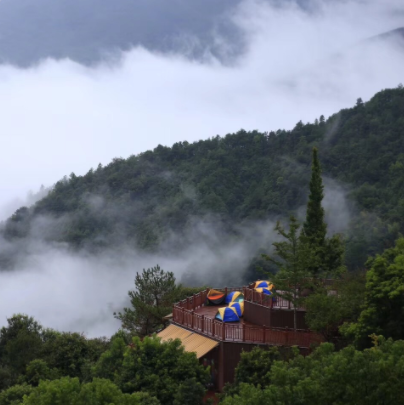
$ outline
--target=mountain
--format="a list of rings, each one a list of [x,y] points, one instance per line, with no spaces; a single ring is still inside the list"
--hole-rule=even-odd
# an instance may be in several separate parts
[[[328,218],[330,231],[343,231],[347,241],[347,262],[350,268],[362,267],[368,255],[379,251],[392,244],[398,233],[404,231],[404,91],[401,84],[398,88],[384,90],[378,93],[368,102],[364,103],[359,99],[353,108],[343,109],[326,120],[322,117],[314,123],[297,123],[293,130],[264,133],[244,131],[193,143],[179,142],[170,147],[157,146],[154,150],[124,159],[114,159],[108,166],[92,169],[82,177],[72,174],[58,182],[47,196],[31,207],[23,207],[2,225],[2,234],[9,246],[18,246],[18,253],[29,240],[67,243],[71,248],[95,251],[124,245],[153,252],[162,249],[179,250],[189,242],[189,230],[198,228],[201,223],[220,234],[220,239],[237,238],[246,224],[263,222],[268,219],[281,219],[304,208],[307,198],[312,146],[318,146],[326,185],[326,195],[331,203]],[[2,250],[1,263],[5,266],[11,263],[14,250]]]

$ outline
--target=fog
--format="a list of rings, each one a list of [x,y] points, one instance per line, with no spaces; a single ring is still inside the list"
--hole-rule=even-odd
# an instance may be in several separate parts
[[[172,253],[172,246],[185,244],[176,234],[172,234],[158,253],[150,254],[138,251],[125,245],[96,255],[90,254],[85,251],[73,252],[62,244],[46,244],[36,237],[37,230],[33,229],[30,240],[21,249],[22,253],[15,270],[7,272],[0,272],[0,327],[6,323],[6,318],[15,313],[27,313],[41,322],[44,326],[66,331],[76,331],[90,337],[109,336],[118,330],[121,323],[112,317],[114,312],[130,305],[127,292],[134,289],[134,281],[136,273],[159,264],[165,271],[173,271],[178,282],[183,281],[190,286],[237,286],[241,284],[250,261],[257,255],[260,248],[270,249],[271,242],[275,240],[274,223],[270,221],[254,222],[246,224],[239,228],[239,236],[233,239],[225,238],[220,226],[215,225],[212,217],[194,221],[181,237],[187,240],[186,247],[179,252]],[[48,217],[47,224],[50,228],[54,226]],[[42,230],[45,221],[41,221]]]
[[[233,237],[226,232],[217,218],[208,215],[203,218],[193,218],[181,234],[172,232],[160,246],[158,251],[151,254],[137,250],[124,242],[109,240],[110,248],[94,255],[85,249],[73,252],[67,245],[60,243],[45,243],[44,237],[56,232],[61,223],[69,220],[68,216],[56,220],[49,217],[38,217],[32,224],[29,239],[11,244],[0,240],[0,250],[10,248],[19,256],[13,271],[0,272],[0,326],[6,324],[6,318],[16,313],[27,313],[39,320],[42,325],[59,330],[80,332],[89,337],[110,336],[118,330],[120,322],[114,318],[113,313],[129,306],[128,291],[134,289],[134,280],[136,273],[159,264],[166,271],[172,271],[178,281],[190,286],[209,286],[213,287],[240,286],[253,281],[247,271],[253,260],[259,258],[262,252],[272,253],[272,243],[280,239],[275,230],[275,220],[249,221],[235,226]],[[348,201],[346,188],[326,177],[324,207],[330,233],[347,231],[352,210]],[[304,221],[305,206],[298,210],[299,220]],[[288,219],[282,218],[283,227],[288,228]],[[109,215],[116,215],[110,206]],[[261,278],[266,276],[258,271]]]
[[[251,1],[245,0],[224,16],[244,34],[245,46],[232,63],[224,63],[217,53],[229,50],[231,38],[211,31],[217,45],[213,53],[207,43],[201,57],[196,59],[177,51],[163,53],[138,46],[111,59],[107,58],[95,66],[85,66],[71,60],[46,60],[35,66],[24,69],[9,65],[0,65],[0,136],[2,146],[0,164],[0,219],[6,219],[24,201],[29,190],[37,191],[42,183],[48,187],[69,173],[83,174],[100,163],[107,164],[113,157],[127,157],[155,147],[185,140],[190,142],[236,131],[241,128],[262,130],[291,129],[298,121],[309,122],[323,114],[327,117],[340,109],[353,106],[359,96],[366,102],[376,91],[403,83],[404,49],[402,36],[373,37],[404,25],[404,3],[400,0],[306,1],[304,9],[294,2]],[[200,231],[180,257],[158,254],[151,257],[134,251],[108,252],[93,258],[85,252],[73,254],[62,246],[45,246],[32,242],[30,253],[14,273],[0,273],[0,325],[15,312],[25,312],[38,318],[45,326],[85,332],[91,336],[109,334],[119,326],[111,314],[125,303],[127,290],[132,287],[135,272],[158,263],[165,269],[174,271],[179,278],[186,273],[219,275],[218,268],[240,276],[258,248],[252,235],[262,235],[262,224],[249,224],[240,240],[228,242],[215,239],[221,230]],[[341,214],[341,222],[334,229],[340,231],[347,220],[344,200],[326,196],[326,200]],[[198,38],[185,37],[181,39],[191,50]],[[345,194],[343,186],[337,185],[333,188],[342,199]],[[264,242],[269,246],[275,235],[269,231]],[[208,282],[224,282],[209,277]],[[270,221],[264,228],[274,229]]]
[[[0,207],[8,206],[7,211],[1,209],[3,219],[16,207],[9,204],[10,200],[24,197],[28,190],[36,191],[42,183],[49,187],[67,173],[83,174],[100,163],[106,164],[114,157],[125,157],[153,148],[159,144],[170,145],[178,141],[192,141],[236,131],[241,128],[262,130],[291,129],[299,120],[312,121],[322,114],[326,116],[353,105],[358,97],[368,100],[375,92],[387,87],[396,87],[403,79],[404,47],[396,38],[363,41],[371,37],[403,25],[404,4],[400,1],[353,0],[345,2],[310,1],[304,10],[293,2],[242,2],[235,12],[227,15],[244,33],[248,46],[233,65],[223,65],[206,51],[204,62],[192,60],[178,53],[166,54],[153,53],[143,48],[136,48],[122,55],[121,62],[107,61],[95,67],[86,67],[68,60],[60,61],[48,60],[35,67],[24,69],[0,65],[0,131],[3,147],[0,162]]]

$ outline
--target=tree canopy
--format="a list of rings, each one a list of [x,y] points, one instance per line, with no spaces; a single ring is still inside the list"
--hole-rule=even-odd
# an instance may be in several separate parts
[[[223,405],[259,405],[264,403],[270,405],[321,405],[326,404],[345,405],[392,404],[404,404],[404,388],[402,382],[404,370],[404,341],[394,341],[374,336],[374,347],[363,351],[356,350],[351,346],[336,352],[332,344],[324,343],[310,355],[306,357],[300,355],[289,361],[275,361],[268,371],[268,379],[270,383],[263,386],[255,386],[251,384],[241,384],[240,393],[224,398]]]
[[[395,339],[404,339],[404,238],[400,237],[396,242],[395,246],[386,250],[381,254],[369,259],[367,263],[369,269],[366,275],[366,282],[363,309],[358,319],[357,323],[348,324],[344,326],[343,331],[347,336],[353,336],[358,347],[368,347],[371,343],[370,335],[374,333],[380,334]]]

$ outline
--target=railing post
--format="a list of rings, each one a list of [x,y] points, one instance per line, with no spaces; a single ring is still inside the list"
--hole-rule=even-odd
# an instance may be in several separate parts
[[[191,329],[193,329],[194,325],[194,312],[192,309],[191,316]]]
[[[226,337],[225,331],[226,327],[226,325],[223,321],[222,328],[222,340],[225,341]]]
[[[184,322],[184,311],[185,311],[184,307],[181,307],[182,316],[181,319],[181,323],[183,326]]]
[[[242,327],[242,339],[244,343],[245,341],[245,334],[246,326],[243,322]]]
[[[213,320],[212,323],[212,336],[216,335],[215,334],[215,320]]]
[[[196,304],[196,297],[195,299],[196,294],[193,294],[193,310],[195,310]]]
[[[203,314],[201,317],[201,330],[203,334],[204,330],[205,317]]]
[[[263,343],[267,342],[266,341],[266,325],[263,325]]]

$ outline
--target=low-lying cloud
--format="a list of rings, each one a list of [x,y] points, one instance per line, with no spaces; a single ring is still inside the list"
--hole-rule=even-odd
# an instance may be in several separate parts
[[[241,285],[245,272],[252,259],[257,255],[260,248],[269,248],[274,238],[274,222],[268,221],[245,224],[239,231],[237,238],[230,238],[217,226],[207,219],[194,222],[181,236],[173,234],[159,251],[152,254],[139,251],[126,245],[119,248],[108,249],[98,254],[90,254],[84,250],[73,252],[63,244],[50,244],[37,239],[37,231],[33,230],[31,238],[26,242],[15,267],[12,271],[0,272],[0,327],[6,323],[6,318],[15,313],[26,313],[33,316],[45,326],[61,330],[85,333],[88,337],[109,336],[118,330],[120,322],[113,318],[113,312],[122,310],[123,306],[130,306],[127,291],[134,289],[134,280],[136,273],[158,264],[166,271],[172,271],[179,282],[184,281],[187,285],[200,286],[207,285],[219,287],[226,285]],[[50,228],[55,225],[48,217],[47,223]],[[174,249],[180,245],[185,246],[181,249]]]
[[[6,318],[15,313],[26,313],[33,316],[45,326],[61,330],[85,333],[88,337],[109,336],[118,330],[120,324],[112,314],[130,304],[126,293],[134,288],[135,273],[158,264],[166,271],[172,271],[179,282],[192,286],[209,286],[214,287],[239,286],[251,281],[251,265],[263,252],[271,253],[272,243],[280,239],[275,231],[275,220],[249,221],[235,225],[229,233],[222,224],[219,217],[208,215],[203,218],[191,218],[183,232],[171,232],[154,253],[148,253],[133,247],[133,240],[124,237],[116,231],[104,236],[110,246],[99,253],[90,252],[88,246],[77,251],[62,243],[48,243],[46,239],[58,240],[58,232],[69,219],[69,214],[57,219],[46,216],[38,217],[32,222],[29,236],[24,240],[10,242],[0,241],[0,255],[8,250],[15,260],[13,270],[0,273],[0,327],[6,323]],[[351,208],[348,202],[346,191],[343,186],[329,179],[325,179],[325,192],[324,205],[330,233],[348,231]],[[104,202],[101,196],[86,197],[91,201],[93,214],[115,217],[120,209],[109,206],[108,213],[99,211]],[[304,220],[305,207],[300,207],[300,221]],[[287,228],[288,220],[283,218],[283,226]]]
[[[379,1],[375,0],[337,2],[314,0],[306,1],[304,9],[293,1],[284,2],[244,0],[229,17],[244,31],[248,50],[231,66],[224,66],[207,52],[205,61],[195,61],[179,54],[157,54],[138,47],[123,55],[120,63],[106,62],[90,69],[67,60],[58,62],[47,60],[35,67],[25,70],[3,65],[0,69],[0,130],[3,148],[0,162],[1,206],[17,197],[21,197],[30,189],[37,190],[41,183],[50,186],[64,175],[72,173],[82,174],[99,163],[107,163],[114,157],[125,157],[153,148],[159,144],[170,145],[177,141],[193,141],[246,128],[263,130],[290,129],[299,121],[312,121],[322,114],[326,116],[353,105],[359,96],[366,100],[383,88],[396,86],[403,81],[404,48],[394,40],[364,41],[368,38],[403,25],[404,5],[400,0]]]

